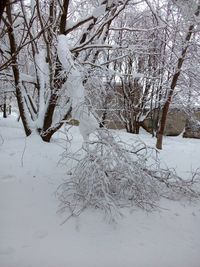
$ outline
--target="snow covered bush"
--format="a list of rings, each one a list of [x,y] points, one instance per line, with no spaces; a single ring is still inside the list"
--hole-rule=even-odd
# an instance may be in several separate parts
[[[148,147],[144,144],[136,141],[133,145],[129,145],[117,139],[107,130],[97,130],[96,135],[86,145],[84,144],[81,150],[71,154],[67,151],[63,157],[69,159],[75,159],[76,163],[70,172],[70,178],[59,187],[57,192],[60,202],[60,211],[63,212],[69,209],[70,213],[68,218],[72,216],[77,216],[87,208],[97,208],[103,211],[109,220],[115,220],[121,213],[121,207],[138,207],[149,211],[158,206],[158,201],[162,196],[173,199],[178,199],[182,197],[192,198],[200,196],[193,188],[194,184],[194,180],[184,181],[173,172],[169,170],[164,170],[159,167],[159,163],[156,156],[156,150]]]

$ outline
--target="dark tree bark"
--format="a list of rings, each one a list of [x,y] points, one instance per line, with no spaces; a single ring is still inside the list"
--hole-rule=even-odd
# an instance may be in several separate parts
[[[7,111],[6,98],[6,93],[4,94],[4,98],[3,111],[3,118],[7,118]]]
[[[67,17],[69,5],[69,0],[64,0],[63,5],[63,12],[61,16],[60,25],[60,29],[59,27],[60,33],[60,34],[64,34],[66,29]]]
[[[29,127],[25,113],[24,101],[22,93],[20,89],[20,77],[17,59],[16,53],[17,49],[17,44],[16,46],[15,38],[12,26],[13,24],[11,10],[11,6],[8,0],[7,2],[6,11],[9,23],[7,24],[9,41],[10,42],[10,46],[12,61],[12,68],[14,79],[15,86],[16,92],[16,96],[18,104],[20,116],[21,117],[25,132],[28,137],[31,133],[31,131]]]
[[[2,16],[5,8],[6,6],[7,0],[0,0],[0,24],[1,22]]]
[[[195,26],[193,23],[189,28],[187,34],[185,38],[185,45],[178,60],[178,61],[175,74],[173,76],[171,84],[169,93],[168,94],[167,99],[163,107],[162,114],[160,122],[160,127],[157,135],[157,139],[156,148],[158,149],[162,149],[162,144],[165,127],[168,113],[170,105],[172,101],[173,94],[177,84],[179,77],[181,73],[182,66],[185,60],[185,59],[189,45],[189,42],[192,36]],[[195,16],[199,16],[200,10],[200,5],[199,5],[196,12],[195,11]]]

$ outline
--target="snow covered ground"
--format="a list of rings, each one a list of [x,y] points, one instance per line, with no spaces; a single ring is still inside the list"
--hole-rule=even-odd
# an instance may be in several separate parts
[[[36,134],[25,138],[21,125],[16,122],[16,118],[12,117],[7,119],[0,118],[0,267],[200,267],[200,202],[188,204],[164,200],[160,202],[161,210],[149,213],[136,209],[131,212],[124,209],[124,217],[118,221],[118,224],[110,224],[104,221],[102,215],[99,211],[86,211],[78,218],[73,218],[61,226],[65,216],[57,213],[59,203],[55,197],[55,192],[58,186],[64,179],[67,171],[64,166],[57,165],[63,150],[63,144],[62,135],[58,133],[50,144],[43,143]],[[167,161],[169,166],[177,169],[178,173],[184,176],[187,172],[200,166],[200,140],[178,138],[164,138],[164,150],[159,154],[164,165]],[[73,137],[73,144],[79,145],[82,139],[75,126],[72,131]],[[140,138],[150,145],[154,145],[155,141],[149,135],[141,134]],[[134,142],[136,136],[120,132],[118,133],[130,142]]]

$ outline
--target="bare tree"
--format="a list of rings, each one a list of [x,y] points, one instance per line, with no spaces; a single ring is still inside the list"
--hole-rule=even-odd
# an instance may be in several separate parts
[[[68,73],[64,72],[60,60],[63,61],[58,56],[57,45],[59,37],[63,35],[67,37],[70,44],[65,48],[74,56],[75,64],[81,65],[87,62],[94,64],[101,55],[103,50],[113,48],[105,43],[111,22],[124,10],[129,0],[123,2],[119,1],[112,3],[109,1],[102,1],[99,5],[95,5],[95,1],[90,3],[85,0],[81,5],[89,5],[91,11],[88,15],[88,9],[81,10],[80,2],[71,3],[67,0],[60,2],[51,0],[47,6],[43,1],[36,0],[30,8],[23,2],[18,3],[19,7],[14,9],[11,1],[6,9],[7,17],[4,21],[7,31],[11,52],[9,60],[11,64],[15,85],[16,94],[21,118],[25,129],[26,135],[30,135],[34,127],[37,130],[43,140],[49,142],[52,136],[70,116],[71,110],[70,97],[67,96],[65,87],[68,77]],[[32,63],[29,67],[32,79],[28,79],[29,84],[27,89],[26,81],[22,82],[24,75],[20,62],[21,57],[17,56],[24,53],[29,57]],[[14,26],[19,19],[22,22],[19,27],[23,27],[21,30],[21,41],[16,34],[17,31]],[[80,18],[75,22],[71,23],[74,13]],[[79,12],[85,13],[81,18]],[[33,80],[32,87],[30,85],[30,80]]]
[[[158,149],[162,149],[162,143],[167,116],[170,105],[172,101],[173,94],[180,76],[183,64],[185,60],[189,46],[190,46],[189,42],[191,39],[196,25],[194,21],[189,27],[186,33],[185,39],[183,43],[181,54],[178,59],[177,65],[176,66],[175,71],[172,77],[171,83],[167,97],[166,101],[163,107],[161,120],[160,121],[160,126],[157,137],[157,141],[156,146]],[[197,9],[194,15],[196,16],[194,17],[198,17],[200,12],[200,5],[198,5]]]

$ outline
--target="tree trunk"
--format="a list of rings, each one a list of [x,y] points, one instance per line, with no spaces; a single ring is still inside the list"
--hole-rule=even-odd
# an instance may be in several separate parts
[[[99,127],[102,128],[104,128],[105,124],[106,117],[107,115],[107,111],[104,111],[102,117],[100,124],[99,122]]]
[[[64,117],[61,121],[61,122],[54,126],[55,127],[49,128],[47,128],[49,129],[45,131],[42,129],[38,129],[38,131],[43,141],[48,142],[50,142],[52,135],[60,129],[64,123],[64,121],[68,120],[71,114],[72,108],[72,107],[71,105],[68,111]]]
[[[2,17],[6,4],[7,0],[0,0],[0,24],[1,22]]]
[[[140,127],[140,123],[141,122],[137,121],[135,123],[135,133],[138,134],[139,134]]]
[[[180,75],[182,66],[184,62],[189,45],[188,42],[190,41],[195,25],[193,24],[194,25],[190,25],[185,40],[185,47],[182,51],[181,56],[179,57],[176,69],[176,71],[173,77],[167,99],[164,105],[160,122],[160,127],[157,135],[157,139],[156,148],[158,149],[162,149],[162,144],[165,127],[169,108],[172,101],[172,97]],[[195,13],[196,16],[199,16],[200,9],[200,5],[199,5],[196,12]]]
[[[19,109],[20,117],[21,117],[25,132],[28,137],[31,133],[31,129],[29,127],[27,119],[25,113],[25,109],[23,96],[20,87],[20,77],[17,59],[16,53],[17,49],[17,44],[16,46],[15,38],[13,30],[13,24],[11,10],[11,5],[9,2],[7,6],[6,5],[6,10],[9,23],[7,24],[9,41],[10,42],[10,46],[12,61],[12,68],[14,79],[15,86],[16,92],[16,96]]]
[[[12,107],[10,103],[9,108],[9,115],[11,115],[12,111]]]
[[[3,111],[3,118],[7,118],[7,113],[6,108],[7,110],[6,99],[6,95],[4,92],[4,98]]]

